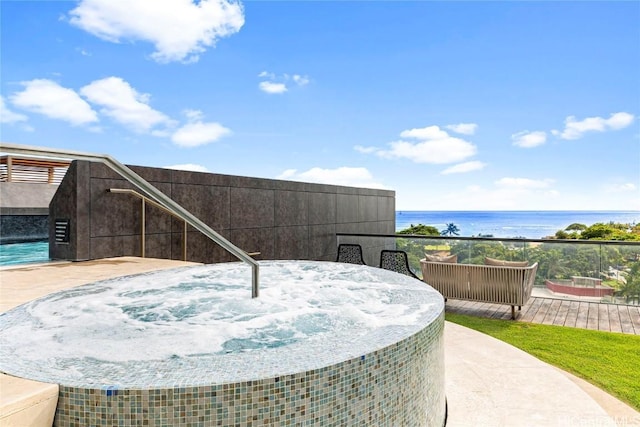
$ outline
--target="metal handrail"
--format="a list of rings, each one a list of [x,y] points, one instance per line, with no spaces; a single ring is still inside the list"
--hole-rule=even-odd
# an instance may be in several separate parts
[[[144,258],[146,254],[145,245],[145,205],[147,203],[171,215],[176,218],[184,221],[183,237],[182,258],[185,262],[187,259],[187,222],[178,215],[169,209],[158,203],[154,200],[143,195],[132,189],[124,189],[110,188],[106,192],[125,194],[130,194],[142,200],[141,239],[141,257]]]
[[[610,240],[596,240],[564,239],[526,238],[494,237],[481,237],[459,236],[428,235],[418,234],[402,234],[398,233],[392,234],[351,233],[337,232],[335,236],[355,237],[398,238],[408,238],[429,239],[449,241],[451,240],[472,241],[502,241],[514,243],[543,243],[558,244],[567,243],[581,245],[598,245],[605,244],[627,246],[636,246],[640,243],[637,241]]]
[[[135,186],[146,193],[159,204],[176,215],[242,261],[250,265],[252,269],[252,298],[259,297],[259,264],[244,251],[234,245],[203,222],[126,166],[109,155],[103,155],[42,147],[28,146],[17,144],[0,142],[0,152],[45,157],[58,157],[102,163],[109,167]]]

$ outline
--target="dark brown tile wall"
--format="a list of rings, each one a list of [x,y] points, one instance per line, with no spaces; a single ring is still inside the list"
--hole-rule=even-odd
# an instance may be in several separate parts
[[[274,220],[276,225],[283,226],[307,225],[309,216],[309,196],[307,192],[301,191],[276,191],[274,195]]]
[[[230,221],[230,229],[236,229],[274,227],[274,190],[266,189],[231,187],[230,192],[230,212],[231,216]]]
[[[265,179],[132,166],[133,170],[235,245],[248,252],[261,252],[255,259],[300,259],[335,260],[337,245],[336,232],[391,234],[395,231],[395,191],[389,191]],[[50,241],[53,241],[53,225],[56,217],[71,217],[71,242],[67,245],[51,245],[51,258],[77,260],[141,254],[141,201],[131,195],[108,193],[107,188],[135,188],[104,165],[79,161],[73,163],[51,203]],[[147,205],[145,211],[146,257],[182,259],[183,222],[155,207]],[[201,262],[236,261],[234,257],[192,227],[187,228],[187,260]]]
[[[305,225],[299,226],[288,226],[275,228],[275,238],[274,259],[309,259],[309,226]]]

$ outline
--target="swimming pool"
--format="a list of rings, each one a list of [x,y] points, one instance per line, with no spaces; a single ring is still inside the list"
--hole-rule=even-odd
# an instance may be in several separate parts
[[[20,264],[44,262],[49,261],[49,245],[48,241],[39,241],[35,242],[13,243],[0,245],[0,266],[4,266]]]

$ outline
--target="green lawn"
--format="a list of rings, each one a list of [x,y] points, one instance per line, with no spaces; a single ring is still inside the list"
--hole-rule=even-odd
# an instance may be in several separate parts
[[[487,319],[457,314],[447,313],[446,320],[487,334],[523,350],[541,360],[560,368],[586,380],[625,402],[640,411],[640,336],[547,325],[534,324],[504,320]]]

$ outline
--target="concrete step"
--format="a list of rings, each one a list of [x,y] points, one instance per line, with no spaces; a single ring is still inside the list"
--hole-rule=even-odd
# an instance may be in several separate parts
[[[43,383],[3,374],[0,374],[0,425],[4,427],[52,427],[58,398],[59,388],[57,384]]]

